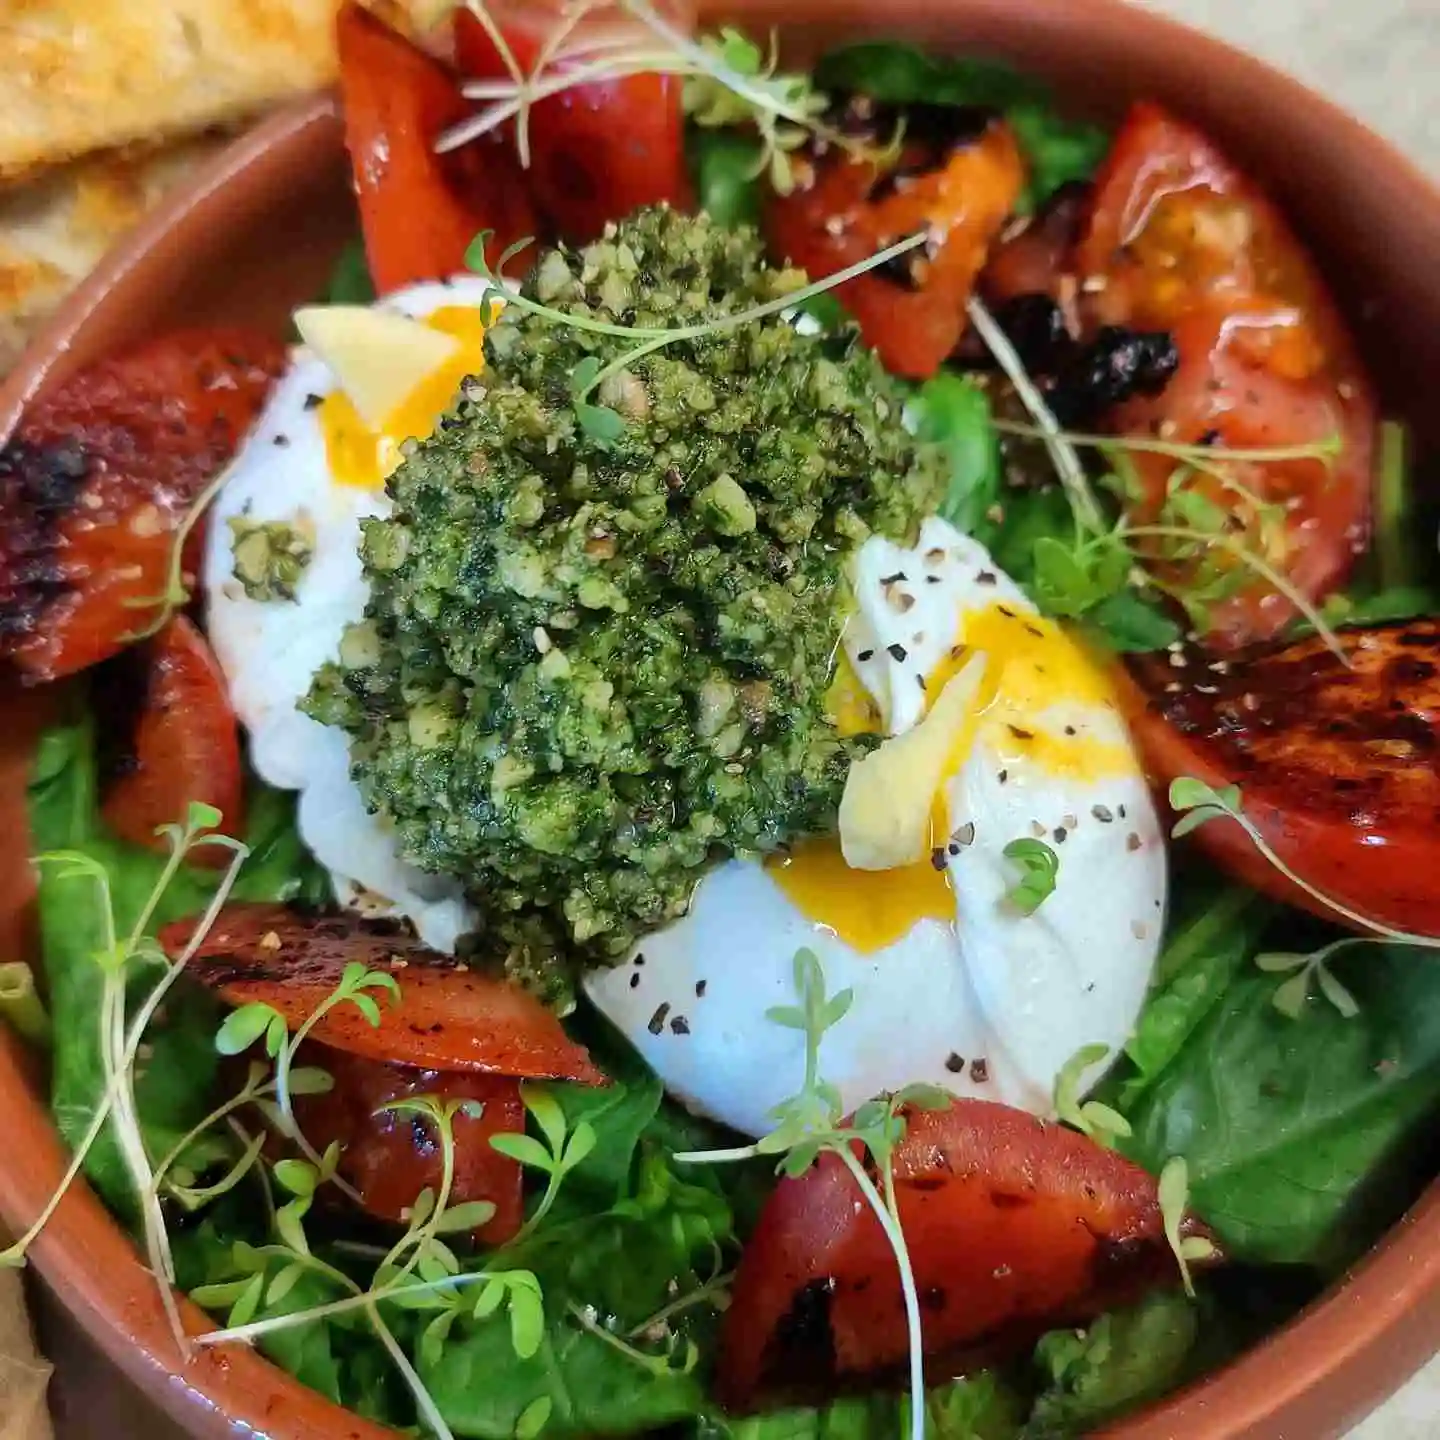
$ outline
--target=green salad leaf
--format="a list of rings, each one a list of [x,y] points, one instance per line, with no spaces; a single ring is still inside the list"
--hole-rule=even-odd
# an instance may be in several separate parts
[[[1189,1375],[1202,1323],[1201,1310],[1177,1290],[1155,1292],[1135,1306],[1103,1315],[1086,1329],[1054,1331],[1038,1343],[1035,1360],[1046,1383],[1034,1404],[1022,1433],[1025,1440],[1061,1440],[1072,1435],[1083,1434],[1171,1391]]]
[[[984,544],[992,538],[996,528],[993,513],[1000,496],[1001,462],[998,437],[991,424],[991,405],[987,393],[971,379],[951,371],[942,371],[921,386],[909,404],[919,438],[942,446],[950,464],[950,481],[939,511],[940,516]]]
[[[687,136],[687,153],[699,207],[708,212],[716,222],[728,228],[743,225],[759,225],[761,213],[761,187],[759,178],[763,167],[763,146],[757,135],[731,129],[691,129]]]
[[[1024,197],[1025,207],[1038,207],[1063,184],[1090,178],[1109,145],[1105,133],[1093,126],[1064,119],[1054,110],[1045,87],[1001,65],[972,58],[929,55],[910,45],[876,41],[842,48],[821,59],[814,74],[817,86],[827,92],[860,92],[886,103],[973,106],[1002,110],[1011,123],[1030,169],[1029,181]]]
[[[796,1409],[740,1419],[706,1416],[690,1432],[694,1440],[891,1440],[909,1430],[909,1397],[882,1394],[842,1398],[821,1409]],[[995,1373],[986,1371],[936,1387],[927,1394],[927,1440],[1016,1440],[1021,1435],[1026,1405],[1018,1392]]]
[[[369,270],[363,240],[357,236],[347,244],[336,261],[323,297],[325,303],[339,305],[370,305],[376,298],[376,288]]]
[[[37,883],[42,955],[55,1029],[52,1051],[52,1110],[66,1142],[76,1144],[90,1123],[106,1085],[99,1031],[100,986],[96,958],[104,931],[93,884],[46,866]],[[99,814],[94,722],[87,716],[46,732],[38,749],[28,796],[32,844],[37,853],[61,848],[83,852],[102,863],[108,872],[116,922],[123,929],[132,925],[160,879],[165,857],[118,840],[106,830]],[[165,1154],[205,1112],[207,1087],[215,1069],[214,1008],[202,991],[178,991],[166,1005],[167,1023],[150,1036],[150,1055],[136,1082],[139,1114],[152,1154]],[[247,840],[254,848],[233,893],[236,901],[328,897],[328,882],[300,843],[289,798],[258,786],[251,797]],[[125,1215],[133,1214],[129,1177],[109,1129],[100,1136],[87,1158],[86,1172],[106,1201]],[[185,868],[166,892],[154,920],[157,926],[199,911],[213,894],[219,872]],[[143,978],[133,1002],[143,998]]]
[[[1231,978],[1218,1002],[1195,1002],[1189,1030],[1169,1061],[1126,1110],[1134,1134],[1118,1147],[1155,1174],[1175,1155],[1187,1161],[1193,1207],[1212,1226],[1232,1259],[1277,1265],[1300,1264],[1330,1271],[1348,1262],[1378,1233],[1429,1174],[1423,1136],[1440,1100],[1440,966],[1409,948],[1375,945],[1332,961],[1359,1007],[1349,1018],[1316,993],[1292,1020],[1274,1008],[1275,977],[1251,966]],[[1170,982],[1171,989],[1196,970],[1189,964]]]

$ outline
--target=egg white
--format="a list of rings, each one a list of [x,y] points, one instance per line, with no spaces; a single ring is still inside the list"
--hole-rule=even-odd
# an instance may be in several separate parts
[[[298,827],[304,843],[330,872],[338,899],[373,912],[407,916],[427,944],[447,952],[476,921],[457,881],[423,872],[400,860],[393,835],[381,818],[368,812],[351,776],[347,736],[302,714],[297,708],[321,665],[336,658],[345,626],[363,617],[368,591],[359,555],[362,519],[387,515],[391,505],[383,490],[338,483],[331,472],[315,402],[338,388],[333,372],[302,345],[230,469],[211,515],[202,575],[210,640],[227,678],[232,704],[249,737],[251,761],[260,777],[278,788],[298,791]],[[234,579],[231,518],[243,516],[256,522],[309,520],[314,532],[313,556],[298,581],[294,601],[254,601]],[[476,277],[460,277],[450,283],[415,286],[387,297],[381,306],[420,319],[447,305],[482,303],[486,285]]]
[[[685,918],[642,941],[622,967],[590,973],[585,989],[678,1097],[693,1108],[752,1136],[772,1128],[774,1107],[796,1092],[804,1077],[804,1036],[767,1018],[768,1009],[794,1003],[793,956],[804,945],[819,957],[829,991],[854,990],[850,1011],[823,1037],[819,1067],[849,1108],[915,1081],[1047,1113],[1059,1070],[1083,1045],[1104,1044],[1113,1059],[1130,1035],[1146,992],[1166,917],[1166,856],[1159,820],[1123,721],[1110,701],[1061,694],[1024,718],[1065,745],[1099,747],[1114,760],[1099,779],[1046,763],[1046,752],[1013,737],[1014,712],[998,701],[980,715],[971,747],[945,790],[955,840],[943,854],[954,896],[954,923],[927,917],[882,950],[865,955],[801,911],[764,865],[735,860],[706,875]],[[1021,618],[1035,609],[981,546],[938,519],[929,519],[913,549],[875,538],[862,547],[851,573],[858,608],[842,637],[853,668],[876,704],[887,733],[904,733],[924,714],[926,694],[918,682],[966,640],[967,621],[1002,604]],[[1034,915],[1024,916],[1006,898],[1018,874],[1003,848],[1021,837],[1042,838],[1060,857],[1055,889]],[[1085,1077],[1092,1083],[1107,1067],[1101,1061]]]

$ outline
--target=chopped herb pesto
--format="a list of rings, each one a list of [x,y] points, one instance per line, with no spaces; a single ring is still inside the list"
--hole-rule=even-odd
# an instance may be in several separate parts
[[[365,522],[362,556],[372,591],[365,621],[313,688],[308,713],[347,730],[364,797],[394,823],[405,855],[426,869],[464,875],[486,911],[485,949],[506,955],[510,972],[559,995],[572,962],[619,957],[643,931],[681,915],[704,868],[725,855],[760,856],[806,834],[832,832],[850,759],[869,742],[838,737],[823,708],[846,601],[841,575],[847,555],[873,531],[907,539],[945,492],[944,461],[902,425],[903,391],[854,336],[802,336],[780,316],[671,346],[635,361],[604,400],[625,413],[623,433],[604,444],[583,432],[572,404],[571,372],[589,357],[612,361],[627,342],[511,310],[487,335],[487,373],[391,477],[392,516]],[[802,286],[804,276],[764,265],[757,236],[658,209],[637,215],[585,250],[547,253],[526,285],[550,306],[622,325],[678,327],[759,304]]]
[[[232,532],[233,576],[250,599],[263,602],[296,599],[296,586],[312,558],[315,537],[313,524],[305,517],[297,515],[293,524],[285,521],[254,521],[241,514],[228,520]]]

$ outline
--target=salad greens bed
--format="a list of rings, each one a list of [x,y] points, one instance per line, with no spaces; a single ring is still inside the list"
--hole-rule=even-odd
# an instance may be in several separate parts
[[[417,1206],[402,1240],[325,1203],[328,1157],[270,1164],[229,1112],[204,1124],[233,1064],[216,1046],[222,1015],[206,996],[177,988],[148,1036],[134,1076],[135,1114],[149,1159],[175,1158],[146,1197],[110,1120],[84,1156],[85,1175],[115,1212],[136,1225],[159,1193],[178,1285],[297,1378],[366,1418],[489,1439],[644,1433],[717,1440],[885,1440],[907,1428],[906,1399],[877,1395],[739,1421],[725,1419],[709,1399],[709,1371],[728,1278],[774,1172],[766,1160],[725,1167],[681,1166],[674,1154],[724,1146],[729,1138],[667,1101],[657,1080],[598,1018],[581,1009],[572,1022],[615,1080],[608,1088],[526,1085],[529,1134],[514,1147],[532,1182],[524,1230],[498,1252],[473,1253],[439,1203]],[[1167,941],[1139,1027],[1097,1098],[1128,1122],[1115,1145],[1154,1174],[1180,1156],[1194,1203],[1232,1262],[1197,1278],[1193,1301],[1177,1289],[1042,1340],[1028,1358],[935,1387],[927,1399],[927,1434],[946,1440],[1073,1436],[1157,1397],[1220,1362],[1308,1301],[1398,1215],[1436,1166],[1430,1118],[1440,1106],[1440,969],[1400,946],[1368,943],[1305,959],[1336,932],[1223,881],[1188,854],[1178,877]],[[77,1147],[110,1103],[115,1079],[102,1008],[103,977],[117,978],[137,1006],[162,974],[153,942],[115,942],[149,911],[141,936],[210,902],[221,872],[166,861],[110,836],[97,810],[97,717],[78,688],[71,717],[44,736],[29,793],[34,850],[63,857],[41,865],[39,896],[44,969],[53,1024],[52,1105],[62,1135]],[[952,473],[942,514],[981,540],[1049,613],[1086,622],[1118,649],[1160,649],[1179,635],[1172,622],[1128,587],[1129,557],[1078,558],[1070,506],[1059,490],[1009,485],[987,392],[958,373],[941,373],[913,397],[921,433],[944,444]],[[882,100],[1001,106],[1032,162],[1031,206],[1098,163],[1105,137],[1058,119],[1037,89],[1002,70],[889,45],[864,45],[828,57],[814,74],[819,88],[862,89]],[[289,800],[257,783],[234,899],[324,901],[328,884],[298,841]],[[760,141],[730,128],[695,128],[691,156],[701,203],[724,224],[754,219]],[[1433,603],[1412,562],[1400,559],[1331,611],[1333,618],[1416,612]],[[361,302],[373,292],[357,251],[337,271],[330,298]],[[452,1116],[432,1106],[425,1116],[443,1138]]]

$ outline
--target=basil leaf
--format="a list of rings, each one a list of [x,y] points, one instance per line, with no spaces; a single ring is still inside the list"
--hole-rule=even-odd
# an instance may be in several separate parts
[[[921,386],[910,403],[919,439],[942,446],[948,459],[951,477],[939,514],[961,531],[985,543],[997,528],[990,515],[1000,496],[1001,464],[998,438],[993,428],[990,401],[987,393],[967,377],[944,370]]]

